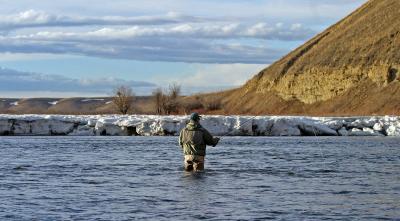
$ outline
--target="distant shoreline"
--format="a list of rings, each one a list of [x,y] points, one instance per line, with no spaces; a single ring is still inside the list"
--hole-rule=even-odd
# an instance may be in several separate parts
[[[26,114],[49,115],[95,115],[108,115],[117,114],[118,112],[112,102],[113,97],[73,97],[69,98],[0,98],[0,114],[21,115]],[[252,115],[263,116],[304,116],[304,115],[312,117],[359,117],[384,116],[388,115],[393,116],[397,116],[398,112],[389,112],[385,111],[381,113],[372,114],[356,113],[353,114],[344,112],[334,113],[311,113],[305,112],[305,114],[302,112],[262,113],[263,112],[254,114],[252,113],[246,114],[246,112],[235,113],[231,113],[230,110],[224,107],[218,110],[213,110],[209,111],[203,108],[197,108],[198,104],[194,105],[193,97],[182,97],[184,103],[189,106],[193,104],[194,110],[179,111],[179,114],[184,115],[186,111],[188,115],[193,111],[208,115],[222,115],[227,116],[236,115],[245,116]],[[152,115],[156,114],[153,97],[151,96],[136,96],[132,110],[127,114],[144,115]]]
[[[234,115],[230,116],[214,115],[205,115],[201,122],[203,126],[216,136],[396,136],[400,136],[400,116],[364,116],[342,117],[318,117],[296,116],[244,116]],[[16,115],[0,114],[0,135],[5,136],[59,136],[63,135],[74,136],[177,136],[179,132],[187,123],[189,117],[182,115],[161,116],[155,115]]]

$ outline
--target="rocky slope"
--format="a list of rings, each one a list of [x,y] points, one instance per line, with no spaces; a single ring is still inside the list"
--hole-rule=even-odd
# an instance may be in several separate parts
[[[343,115],[394,114],[400,114],[400,85],[399,81],[400,59],[400,0],[370,0],[360,8],[348,16],[259,73],[242,87],[236,90],[218,94],[222,97],[225,105],[225,113],[281,114]]]

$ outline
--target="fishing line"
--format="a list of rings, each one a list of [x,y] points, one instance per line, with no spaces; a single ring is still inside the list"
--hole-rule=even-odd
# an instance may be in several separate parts
[[[320,156],[321,156],[323,160],[324,167],[325,171],[327,167],[326,166],[326,159],[324,155],[321,147],[319,143],[318,138],[315,131],[314,125],[313,124],[311,125],[314,135],[314,136],[317,140],[317,142],[316,142],[320,151]],[[302,106],[304,114],[305,112],[306,114],[305,108],[304,110],[304,106]]]
[[[239,130],[242,126],[251,121],[257,117],[259,116],[254,116],[252,117],[249,119],[248,119],[245,121],[239,124],[238,128]],[[230,131],[222,135],[221,136],[221,137],[226,136],[234,132],[234,130]]]
[[[320,154],[323,160],[324,168],[326,171],[326,162],[325,157],[323,153],[322,149],[318,142],[318,139],[320,138],[318,138],[314,129],[314,125],[312,125],[313,132],[315,137],[317,140],[317,144],[319,148],[320,152]]]

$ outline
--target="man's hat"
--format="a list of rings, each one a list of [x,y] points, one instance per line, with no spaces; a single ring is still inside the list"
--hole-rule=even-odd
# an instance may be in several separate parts
[[[190,115],[190,119],[196,121],[200,120],[201,116],[197,113],[195,112]]]

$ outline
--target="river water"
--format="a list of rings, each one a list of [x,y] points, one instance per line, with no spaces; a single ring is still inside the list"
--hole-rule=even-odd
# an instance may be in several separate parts
[[[0,220],[194,220],[198,219],[227,220],[400,220],[400,138],[330,137],[299,137],[287,138],[257,137],[224,137],[218,147],[208,149],[205,173],[189,173],[183,171],[182,153],[177,145],[177,137],[0,137]]]

